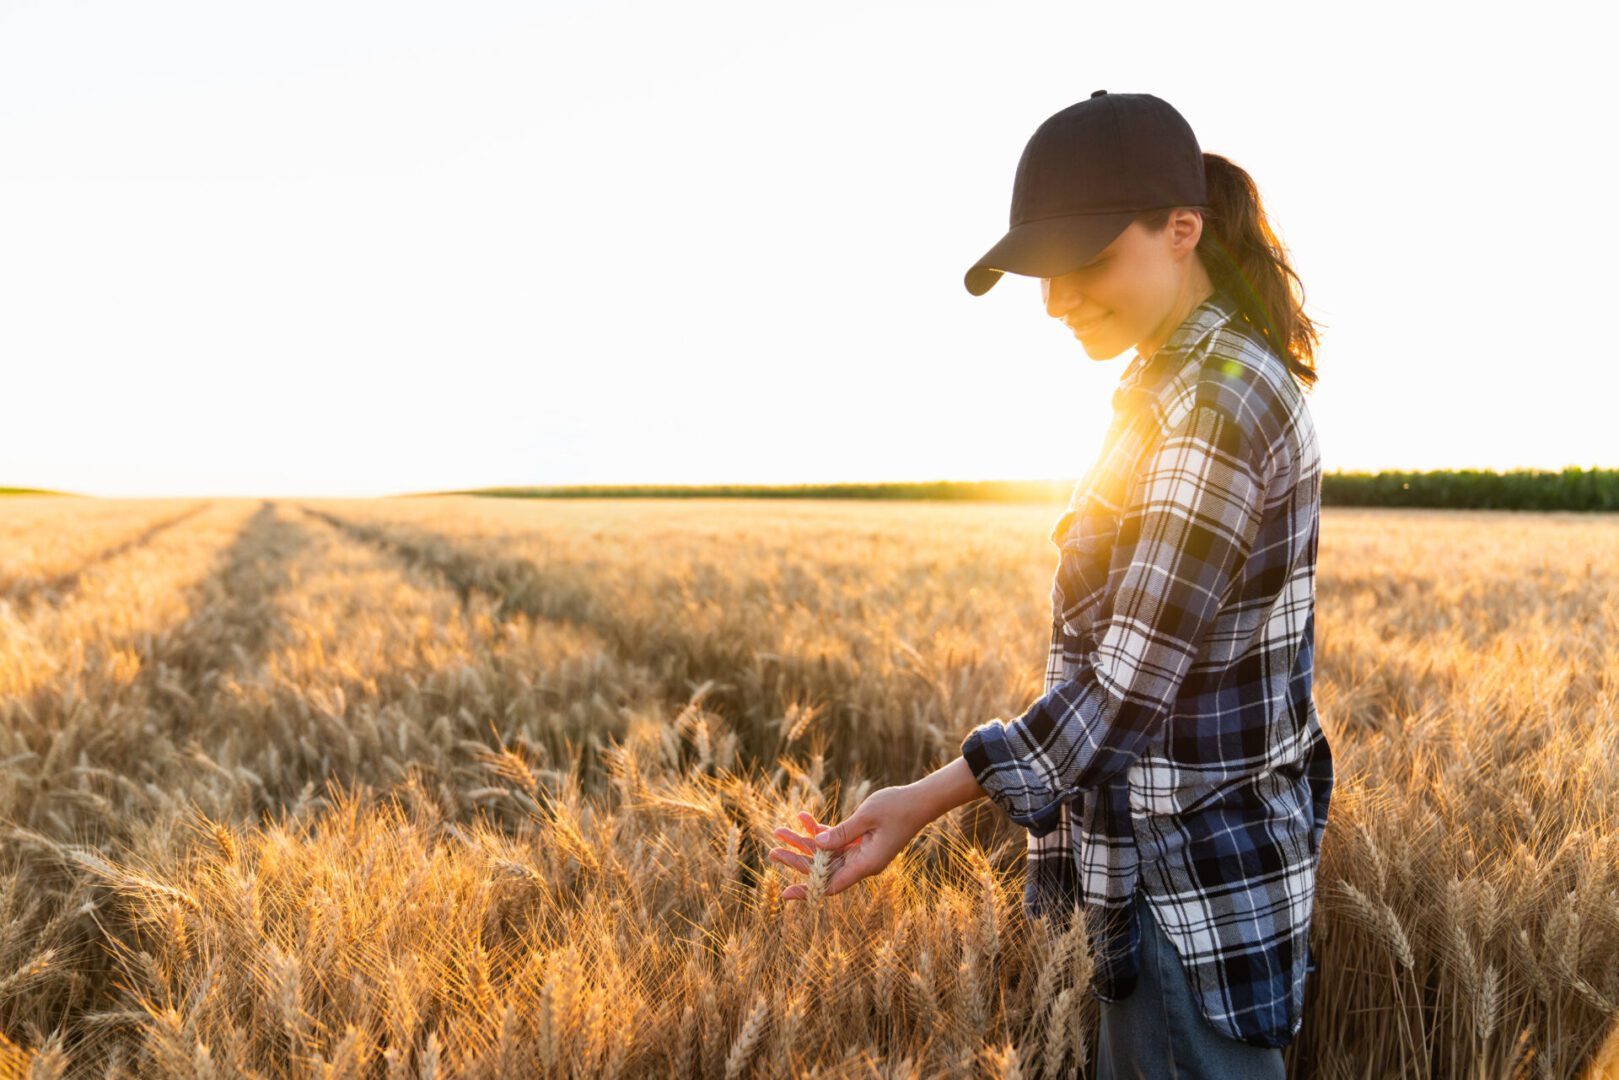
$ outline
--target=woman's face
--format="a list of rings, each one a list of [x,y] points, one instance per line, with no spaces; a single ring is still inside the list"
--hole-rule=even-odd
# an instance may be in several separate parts
[[[1154,235],[1135,220],[1084,267],[1056,278],[1041,278],[1042,298],[1048,315],[1067,324],[1092,359],[1108,360],[1133,347],[1145,355],[1156,349],[1174,328],[1213,288],[1194,251],[1203,225],[1198,211],[1175,209],[1164,229]]]

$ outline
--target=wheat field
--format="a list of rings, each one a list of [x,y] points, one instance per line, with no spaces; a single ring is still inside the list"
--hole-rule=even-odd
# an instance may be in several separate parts
[[[778,893],[796,877],[765,856],[798,809],[840,819],[874,788],[913,780],[952,757],[972,725],[1018,712],[1039,693],[1048,630],[1053,506],[788,500],[96,500],[9,497],[0,512],[0,1077],[1093,1076],[1096,1010],[1082,931],[1027,921],[1019,910],[1024,833],[984,799],[931,824],[887,871],[840,895],[784,905]],[[1292,1077],[1593,1077],[1619,1074],[1619,518],[1615,515],[1328,509],[1321,516],[1315,695],[1337,771],[1312,931],[1319,966],[1288,1061]]]

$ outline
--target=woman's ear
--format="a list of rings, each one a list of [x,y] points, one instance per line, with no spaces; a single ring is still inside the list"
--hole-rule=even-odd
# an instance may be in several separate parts
[[[1186,257],[1196,249],[1201,235],[1203,224],[1201,212],[1195,209],[1178,208],[1172,212],[1169,224],[1172,252],[1177,259]]]

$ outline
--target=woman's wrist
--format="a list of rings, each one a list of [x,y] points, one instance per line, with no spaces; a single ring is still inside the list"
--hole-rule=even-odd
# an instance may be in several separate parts
[[[956,808],[988,794],[979,783],[964,757],[959,756],[928,775],[906,786],[924,820],[923,825]]]

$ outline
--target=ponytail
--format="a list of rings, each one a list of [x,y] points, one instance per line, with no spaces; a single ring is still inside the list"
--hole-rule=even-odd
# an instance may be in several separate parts
[[[1287,252],[1270,225],[1255,182],[1246,171],[1222,155],[1203,152],[1208,205],[1201,207],[1204,227],[1196,251],[1214,286],[1230,294],[1242,315],[1307,390],[1317,379],[1314,358],[1317,336],[1316,325],[1302,312],[1303,284],[1289,264]],[[1140,220],[1149,231],[1157,232],[1167,224],[1170,207],[1142,214]]]

